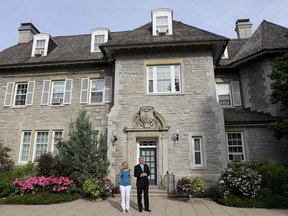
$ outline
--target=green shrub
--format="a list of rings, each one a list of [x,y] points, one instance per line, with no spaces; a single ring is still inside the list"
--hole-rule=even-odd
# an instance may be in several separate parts
[[[254,165],[256,170],[257,169],[262,176],[263,180],[262,187],[266,189],[267,187],[266,192],[269,190],[271,194],[276,194],[284,197],[288,197],[288,169],[282,165],[278,164],[274,162],[270,161],[271,162],[261,163]]]
[[[261,180],[261,175],[256,171],[244,165],[241,165],[233,163],[234,164],[229,165],[229,167],[221,173],[220,181],[219,182],[220,192],[222,197],[227,198],[232,196],[245,197],[255,197],[257,196],[260,189],[262,178]]]
[[[37,176],[44,176],[46,177],[53,176],[53,173],[54,159],[51,153],[45,153],[41,155],[38,160],[37,159],[38,165]]]
[[[14,163],[12,159],[10,159],[9,151],[10,153],[11,149],[8,147],[4,147],[3,142],[4,141],[0,140],[0,173],[6,172],[12,170],[14,165]]]
[[[23,180],[27,179],[29,176],[33,176],[37,173],[36,172],[37,167],[31,163],[27,163],[29,164],[23,166],[17,167],[12,170],[8,172],[2,173],[0,175],[0,196],[7,196],[10,194],[15,193],[15,186],[11,183],[17,178]]]
[[[205,185],[203,180],[197,177],[193,178],[194,177],[189,178],[187,177],[183,177],[177,181],[176,190],[179,195],[184,196],[198,196],[203,193],[204,193],[204,189]]]
[[[28,204],[32,205],[35,204],[39,204],[43,205],[50,204],[60,203],[73,201],[80,198],[80,195],[76,193],[74,194],[55,194],[46,192],[44,193],[39,193],[34,195],[26,194],[22,196],[18,195],[12,195],[7,197],[4,201],[7,204]]]
[[[228,198],[222,199],[218,199],[217,201],[218,203],[223,205],[236,207],[247,208],[288,208],[288,198],[281,197],[277,196],[273,196],[264,198],[260,197],[255,198],[247,197],[241,197],[233,196],[233,195]]]

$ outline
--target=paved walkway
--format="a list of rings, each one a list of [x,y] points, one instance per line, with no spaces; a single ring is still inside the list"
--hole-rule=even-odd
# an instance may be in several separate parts
[[[123,214],[121,210],[119,197],[109,198],[102,201],[96,202],[80,199],[69,203],[49,205],[0,205],[0,215],[3,216],[111,216],[124,215],[128,216],[132,215],[168,216],[288,216],[288,209],[268,209],[246,208],[238,208],[222,206],[209,199],[194,199],[191,201],[186,202],[175,199],[155,197],[150,198],[150,209],[153,211],[149,213],[144,211],[141,213],[138,212],[136,199],[131,199],[131,204],[130,213]]]

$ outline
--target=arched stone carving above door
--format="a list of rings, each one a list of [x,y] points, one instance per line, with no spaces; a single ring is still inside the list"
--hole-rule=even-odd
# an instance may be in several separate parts
[[[168,128],[163,117],[156,111],[155,110],[153,106],[143,106],[141,107],[140,107],[139,111],[133,115],[131,127],[130,129],[149,129],[168,130]]]

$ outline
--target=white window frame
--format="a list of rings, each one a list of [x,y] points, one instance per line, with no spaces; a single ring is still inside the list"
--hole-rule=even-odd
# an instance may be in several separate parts
[[[34,146],[33,158],[32,161],[35,162],[38,158],[39,157],[44,153],[48,153],[49,140],[49,136],[50,132],[49,130],[44,130],[46,131],[35,131],[35,135]],[[47,133],[47,141],[46,143],[38,142],[37,141],[38,137],[40,133]],[[37,151],[39,146],[43,146],[41,145],[46,145],[46,147],[43,151],[43,148],[40,155],[37,155],[38,152]]]
[[[226,134],[226,138],[227,152],[227,156],[228,162],[232,162],[233,161],[238,162],[245,162],[246,160],[245,147],[244,138],[244,134],[243,132],[235,131],[227,131]],[[240,135],[240,137],[241,145],[229,145],[229,141],[230,141],[228,138],[228,134],[236,134]],[[229,147],[232,148],[237,148],[241,147],[242,148],[242,152],[231,152],[229,151]],[[238,158],[239,155],[241,155],[241,160],[239,161]],[[238,140],[232,140],[235,142],[240,141]],[[232,161],[230,158],[230,154],[232,158]],[[235,157],[234,159],[234,155],[236,155]],[[237,161],[236,159],[237,156]]]
[[[50,36],[49,34],[41,33],[42,34],[37,34],[32,37],[34,37],[33,39],[33,43],[31,57],[35,57],[40,55],[41,56],[47,56],[48,49],[48,45]],[[41,46],[42,47],[37,47],[38,42],[36,41],[44,41],[44,45],[43,47]],[[38,52],[35,50],[40,50],[40,52]]]
[[[99,48],[100,45],[108,41],[109,31],[109,29],[103,28],[98,28],[91,30],[91,41],[90,52],[101,52],[101,50]],[[96,39],[97,36],[103,36],[104,38],[103,42],[97,42]]]
[[[193,165],[191,166],[196,167],[203,167],[203,144],[202,137],[200,136],[193,136],[192,139],[192,153]],[[196,164],[196,153],[200,153],[200,164]],[[198,140],[199,140],[200,148],[199,150],[195,150],[195,141]]]
[[[18,161],[20,164],[23,163],[28,163],[30,156],[30,150],[32,138],[32,132],[30,131],[22,131],[21,136],[21,142],[20,146],[19,155]],[[26,148],[28,148],[28,152],[26,158],[27,156],[27,160],[22,160],[24,148],[24,144],[25,145],[29,146]],[[29,142],[25,143],[24,142],[25,134],[29,134],[28,133],[30,134],[29,138]]]
[[[172,23],[173,15],[173,11],[170,9],[157,9],[152,11],[152,32],[153,36],[156,36],[162,34],[168,35],[172,35],[173,34]],[[167,17],[168,23],[167,21],[167,25],[165,25],[165,27],[161,24],[158,24],[157,21],[157,17]],[[164,30],[162,31],[158,31],[161,29],[162,29]],[[164,29],[162,28],[166,28]]]
[[[230,105],[224,105],[219,104],[223,107],[235,107],[242,106],[241,97],[241,95],[239,81],[230,81],[232,82],[228,82],[216,83],[217,100],[220,104],[219,99],[219,95],[225,95],[229,96],[230,100]],[[228,85],[229,89],[229,93],[227,94],[220,94],[220,91],[218,87],[221,85]]]
[[[226,83],[218,83],[216,84],[217,96],[218,102],[219,102],[221,106],[233,106],[232,98],[231,89],[231,84],[229,83],[224,82]],[[229,96],[229,100],[230,104],[225,104],[225,105],[220,103],[220,99],[219,96]],[[219,89],[219,86],[227,86],[228,88],[228,93],[226,94],[222,94],[220,93],[221,89]]]
[[[53,156],[59,155],[58,154],[59,152],[57,148],[56,149],[56,144],[60,141],[55,139],[59,139],[56,137],[56,133],[61,133],[61,140],[63,137],[63,130],[53,130],[52,133],[52,139],[51,152]]]
[[[45,80],[43,81],[42,94],[41,101],[41,105],[49,105],[47,104],[54,105],[63,105],[71,104],[72,94],[73,83],[73,79],[67,79],[63,80]],[[53,91],[54,83],[57,82],[63,82],[64,80],[64,84],[63,97],[61,97],[59,101],[55,100],[53,100],[53,96],[54,90]]]
[[[65,80],[52,80],[51,83],[51,87],[50,104],[52,105],[57,104],[62,104],[64,99],[65,91]],[[55,89],[55,84],[58,83],[63,83],[63,85],[61,89],[61,92],[57,92],[57,89]],[[57,101],[55,104],[55,99],[58,99],[59,101],[59,103]],[[59,96],[59,94],[62,94],[62,96]]]
[[[106,77],[104,78],[99,79],[87,78],[82,78],[81,83],[80,104],[99,104],[110,103],[112,100],[112,77]],[[95,80],[100,80],[104,82],[104,89],[98,92],[103,92],[102,102],[95,102],[91,103],[91,97],[92,91],[91,93],[92,83]]]
[[[181,68],[180,64],[177,64],[173,65],[161,65],[147,66],[147,94],[168,94],[181,93]],[[170,78],[171,90],[163,91],[158,91],[158,84],[160,80],[161,79],[157,77],[158,75],[158,69],[162,67],[170,67]],[[178,79],[179,84],[178,85],[179,91],[177,91],[175,77],[176,79],[176,74],[177,72],[179,76]],[[150,92],[150,81],[151,81],[153,88],[152,92]],[[152,72],[152,78],[150,73],[150,72]]]
[[[33,104],[33,100],[34,92],[35,81],[30,81],[26,82],[18,82],[16,83],[12,82],[8,82],[7,85],[5,97],[4,102],[4,106],[7,107],[13,105],[11,106],[19,107],[31,105]],[[18,94],[17,93],[18,87],[21,83],[21,85],[23,84],[27,85],[26,91],[25,95],[23,92],[22,96],[23,94],[25,96],[25,100],[24,104],[18,105],[15,104],[16,100],[16,96],[21,94]]]

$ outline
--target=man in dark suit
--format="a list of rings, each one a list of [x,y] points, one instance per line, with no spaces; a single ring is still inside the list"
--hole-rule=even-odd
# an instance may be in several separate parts
[[[146,164],[144,164],[144,157],[140,156],[142,157],[139,157],[139,164],[137,164],[134,168],[134,177],[138,178],[137,179],[136,183],[137,189],[137,197],[139,212],[142,212],[143,207],[142,202],[142,191],[144,191],[144,201],[145,211],[150,212],[152,211],[149,208],[149,199],[148,195],[149,183],[148,177],[150,174],[149,166]]]

